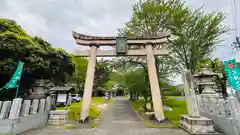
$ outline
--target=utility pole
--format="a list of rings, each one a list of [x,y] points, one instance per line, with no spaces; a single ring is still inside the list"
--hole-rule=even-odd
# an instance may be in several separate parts
[[[233,48],[234,49],[238,51],[240,50],[240,38],[238,34],[238,24],[237,19],[238,21],[237,16],[237,11],[236,4],[236,0],[231,0],[232,11],[233,17],[233,22],[235,26],[235,37],[236,37],[232,44],[231,45]]]

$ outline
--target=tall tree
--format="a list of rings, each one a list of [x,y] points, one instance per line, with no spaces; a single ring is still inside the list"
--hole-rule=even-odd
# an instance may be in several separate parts
[[[25,63],[20,85],[20,91],[23,92],[29,88],[33,84],[36,79],[49,79],[53,80],[57,84],[65,84],[68,78],[73,74],[74,70],[74,65],[72,62],[71,57],[68,53],[61,49],[57,49],[53,48],[51,44],[38,37],[34,38],[30,36],[14,21],[6,19],[0,19],[0,80],[1,78],[0,84],[0,88],[7,83],[11,77],[19,59]],[[10,90],[0,94],[1,98],[9,97],[14,96],[14,90]]]
[[[133,14],[131,19],[126,24],[124,28],[120,29],[120,35],[143,36],[158,36],[159,32],[166,31],[170,31],[172,35],[170,41],[167,46],[171,53],[169,57],[173,61],[171,66],[174,69],[184,69],[182,68],[190,69],[194,73],[197,65],[201,58],[205,57],[210,55],[220,41],[218,37],[228,31],[228,27],[226,27],[221,24],[225,17],[223,13],[219,12],[205,13],[201,11],[201,8],[193,10],[189,9],[186,5],[184,1],[180,0],[147,0],[145,1],[140,1],[133,6]],[[156,67],[159,68],[159,66]]]

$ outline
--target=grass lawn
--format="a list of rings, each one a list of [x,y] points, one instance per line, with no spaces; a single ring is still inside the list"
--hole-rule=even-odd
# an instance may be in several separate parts
[[[164,101],[163,105],[164,103],[164,105],[172,108],[172,111],[164,111],[165,117],[169,120],[173,122],[171,123],[178,124],[176,125],[180,124],[180,115],[185,114],[187,114],[187,110],[186,101],[184,100],[178,100],[174,99],[177,97],[170,97],[165,101]]]
[[[180,115],[184,114],[188,114],[187,113],[186,101],[184,100],[178,100],[174,99],[177,97],[168,97],[168,99],[166,99],[163,103],[164,105],[172,108],[172,111],[164,111],[164,114],[166,119],[171,121],[173,124],[174,125],[170,127],[175,127],[180,124]],[[142,108],[142,104],[144,104],[144,101],[142,100],[136,100],[131,102],[134,110],[137,112],[143,113],[144,111],[143,106]],[[144,124],[147,126],[152,127],[157,127],[155,126],[150,124],[149,122],[145,121],[144,120]]]
[[[92,102],[89,112],[89,117],[93,119],[95,119],[99,117],[101,113],[101,108],[97,107],[98,105],[102,104],[106,104],[110,103],[115,99],[112,99],[106,102],[105,103],[104,98],[98,97],[94,97],[92,98]],[[69,114],[68,119],[71,120],[78,120],[80,118],[80,114],[82,103],[83,102],[79,102],[77,103],[72,103],[69,108]],[[64,107],[58,107],[55,109],[59,110],[63,110],[66,108]]]

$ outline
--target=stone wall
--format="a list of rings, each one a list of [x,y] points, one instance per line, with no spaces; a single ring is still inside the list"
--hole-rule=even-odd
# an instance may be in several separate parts
[[[214,129],[227,135],[240,135],[240,105],[236,97],[230,97],[225,100],[226,99],[220,98],[216,98],[215,100],[211,100],[201,97],[203,96],[197,95],[197,98],[201,116],[203,116],[212,119],[214,123]]]
[[[50,96],[45,99],[24,100],[21,98],[16,98],[12,101],[0,101],[0,134],[18,134],[26,131],[29,130],[41,127],[46,125],[48,120],[49,114],[49,112],[51,108],[51,98]]]

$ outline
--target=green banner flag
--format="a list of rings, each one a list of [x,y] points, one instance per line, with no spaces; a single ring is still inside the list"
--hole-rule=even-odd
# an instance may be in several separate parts
[[[240,91],[240,70],[238,66],[238,62],[237,64],[235,59],[232,60],[226,61],[224,63],[224,68],[228,78],[228,80],[230,87],[232,87],[234,90],[239,91]]]
[[[3,88],[7,89],[16,88],[19,86],[20,80],[22,74],[24,63],[20,61],[19,60],[18,66],[10,81],[6,84]]]

